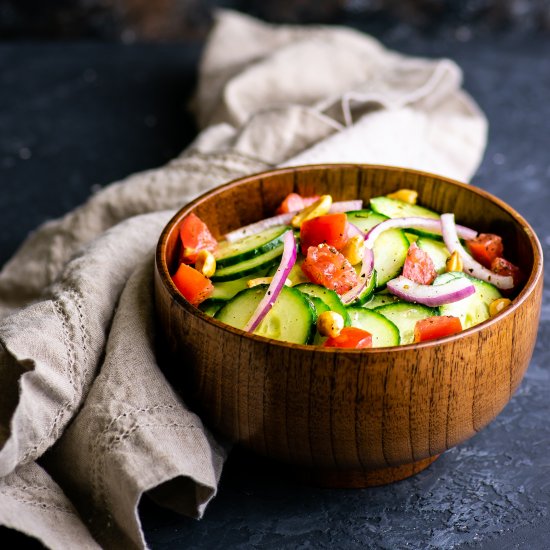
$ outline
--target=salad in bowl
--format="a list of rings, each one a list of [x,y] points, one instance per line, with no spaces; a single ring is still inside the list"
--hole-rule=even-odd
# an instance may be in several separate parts
[[[453,212],[440,213],[423,206],[416,190],[401,188],[384,195],[371,197],[366,204],[361,200],[334,201],[331,195],[303,196],[294,192],[288,194],[271,216],[227,233],[220,239],[215,238],[206,223],[192,212],[183,219],[179,231],[181,250],[178,267],[171,277],[179,292],[193,305],[222,322],[250,333],[296,344],[357,349],[411,344],[453,335],[495,316],[509,306],[524,277],[520,268],[507,259],[502,236],[491,233],[480,233],[474,228],[456,224]]]

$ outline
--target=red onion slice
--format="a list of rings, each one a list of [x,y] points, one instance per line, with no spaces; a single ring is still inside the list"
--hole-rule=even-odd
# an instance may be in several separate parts
[[[387,289],[393,294],[406,301],[419,303],[431,307],[435,307],[461,300],[475,293],[475,286],[467,278],[463,277],[453,279],[446,283],[439,285],[427,285],[419,284],[403,276],[400,276],[387,282]]]
[[[340,201],[333,203],[329,211],[331,213],[350,212],[348,211],[361,210],[363,207],[363,201],[359,199],[358,200]]]
[[[374,261],[373,247],[377,238],[386,230],[397,228],[416,228],[427,229],[433,232],[441,233],[442,229],[440,220],[420,217],[407,217],[403,218],[392,218],[378,224],[369,230],[365,236],[365,247],[363,261],[360,276],[360,283],[342,296],[341,299],[344,304],[350,304],[363,290],[368,283],[373,271]],[[461,235],[471,239],[477,237],[477,232],[471,229],[460,226]],[[351,232],[361,233],[360,229],[350,223],[348,234],[352,236]]]
[[[498,275],[477,262],[464,248],[460,242],[457,232],[457,227],[454,220],[454,214],[451,213],[441,214],[441,219],[443,234],[443,238],[446,246],[450,253],[457,251],[461,258],[463,263],[463,271],[468,274],[476,278],[492,284],[498,288],[503,290],[513,288],[514,284],[513,277]]]
[[[405,217],[401,218],[391,218],[384,221],[371,228],[366,235],[366,243],[368,247],[372,248],[378,236],[386,230],[398,228],[405,229],[425,229],[434,233],[442,234],[442,222],[438,219],[418,217]],[[474,230],[457,224],[456,228],[458,236],[467,240],[473,239],[479,234]]]
[[[224,237],[228,242],[234,242],[250,235],[255,234],[272,227],[279,225],[289,225],[296,212],[290,212],[264,219],[249,225],[240,228],[226,234]]]
[[[228,242],[234,242],[244,237],[258,233],[266,229],[279,225],[289,225],[297,211],[282,214],[269,218],[267,218],[227,233],[224,237]],[[329,211],[331,213],[344,212],[354,210],[359,210],[362,208],[363,200],[354,200],[352,201],[342,201],[333,203]]]
[[[372,249],[366,246],[364,248],[361,270],[359,276],[359,283],[354,287],[340,297],[342,302],[347,305],[354,301],[360,294],[370,281],[371,276],[372,277],[374,265],[374,254]]]
[[[283,235],[283,244],[284,242],[283,252],[280,264],[264,296],[258,305],[244,329],[246,332],[253,332],[271,309],[275,302],[284,285],[288,275],[295,263],[297,255],[296,244],[293,231],[289,230]]]

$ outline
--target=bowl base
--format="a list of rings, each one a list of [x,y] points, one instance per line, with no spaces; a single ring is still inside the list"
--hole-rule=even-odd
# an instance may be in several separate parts
[[[363,470],[347,470],[343,471],[331,470],[326,470],[294,469],[295,476],[300,482],[319,487],[334,488],[365,488],[385,485],[402,480],[418,473],[426,468],[437,459],[441,455],[437,455],[418,461],[398,466],[367,471]]]

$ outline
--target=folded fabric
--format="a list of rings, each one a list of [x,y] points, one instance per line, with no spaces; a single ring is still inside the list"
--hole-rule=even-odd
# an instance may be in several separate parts
[[[345,28],[273,26],[233,12],[221,12],[209,38],[200,67],[198,91],[194,103],[202,133],[182,155],[164,167],[138,174],[104,188],[78,209],[37,229],[0,272],[0,523],[36,537],[50,548],[141,547],[146,545],[136,509],[142,494],[148,491],[160,503],[189,516],[201,517],[209,500],[214,496],[227,450],[207,430],[168,383],[157,365],[152,290],[153,250],[161,230],[175,210],[199,194],[225,181],[275,166],[324,162],[354,162],[399,165],[432,171],[467,182],[478,166],[485,146],[487,126],[484,116],[461,87],[461,71],[452,61],[409,58],[389,51],[369,36]]]

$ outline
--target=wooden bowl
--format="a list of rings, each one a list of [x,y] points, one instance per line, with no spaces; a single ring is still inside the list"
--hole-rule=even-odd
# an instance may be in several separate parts
[[[155,289],[159,329],[166,355],[166,368],[181,375],[180,387],[185,398],[213,431],[258,453],[294,466],[306,480],[324,486],[358,487],[384,484],[408,477],[429,465],[439,454],[473,436],[499,414],[518,387],[530,360],[535,342],[540,311],[543,279],[542,254],[539,242],[527,222],[511,208],[483,190],[431,174],[406,169],[361,165],[319,165],[276,170],[236,180],[205,194],[180,210],[163,230],[156,252]],[[362,350],[343,350],[288,344],[245,333],[214,320],[187,303],[173,285],[169,275],[175,271],[179,252],[178,225],[192,211],[205,221],[216,236],[271,215],[286,195],[292,191],[305,195],[330,193],[335,200],[364,199],[390,192],[400,188],[417,189],[421,204],[441,212],[455,212],[458,222],[484,232],[502,234],[508,259],[522,266],[529,277],[509,308],[496,317],[457,335],[430,342],[389,348]]]

